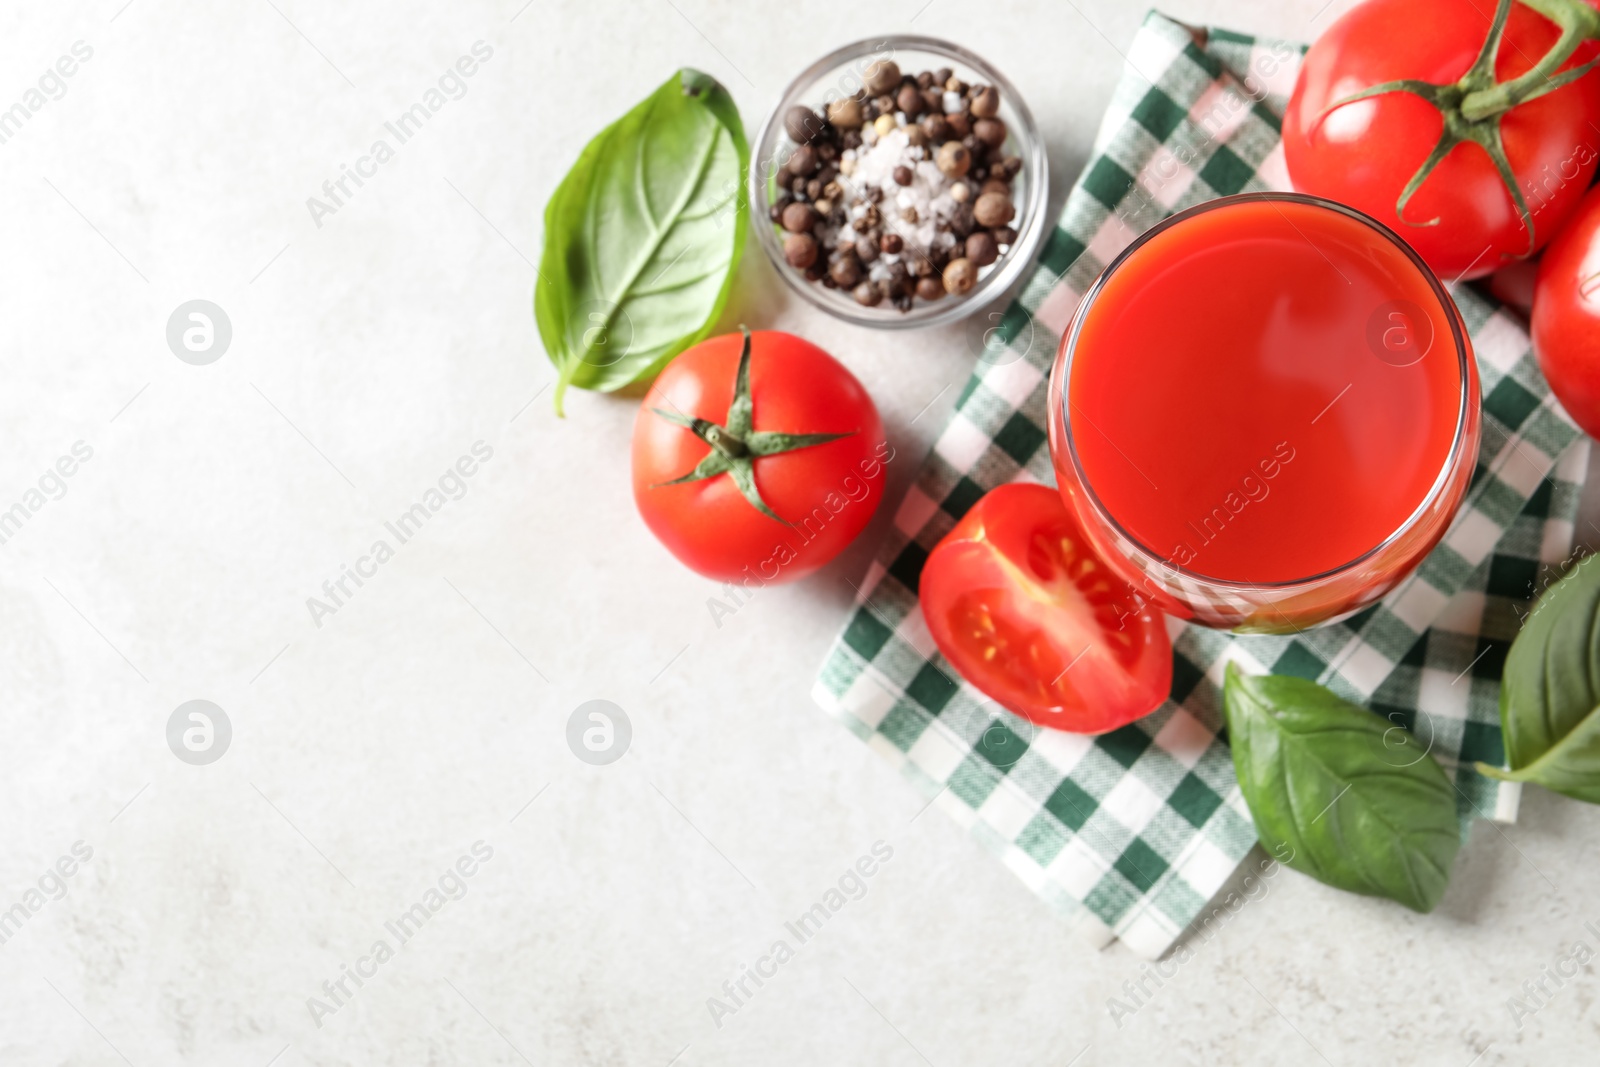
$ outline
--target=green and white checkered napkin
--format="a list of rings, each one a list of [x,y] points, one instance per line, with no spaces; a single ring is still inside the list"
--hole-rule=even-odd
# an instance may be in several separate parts
[[[1477,470],[1462,513],[1419,571],[1378,604],[1350,620],[1290,637],[1230,635],[1169,619],[1175,647],[1172,698],[1154,714],[1110,734],[1092,738],[1038,728],[1006,712],[964,683],[937,653],[916,604],[918,576],[929,551],[985,490],[1013,480],[1054,481],[1046,446],[1045,401],[1049,365],[1080,296],[1109,261],[1138,234],[1167,214],[1227,193],[1289,188],[1278,130],[1304,48],[1217,30],[1196,32],[1152,11],[1136,37],[1090,158],[1020,298],[997,321],[1006,345],[981,361],[895,519],[893,531],[862,586],[864,596],[828,656],[814,691],[819,702],[920,786],[1057,910],[1100,945],[1118,936],[1140,955],[1159,957],[1198,915],[1257,840],[1221,730],[1220,686],[1225,663],[1312,678],[1413,730],[1455,776],[1464,826],[1477,815],[1513,821],[1518,787],[1479,777],[1471,761],[1502,762],[1497,678],[1531,593],[1568,554],[1589,447],[1541,380],[1521,320],[1472,287],[1456,292],[1477,352],[1483,384],[1484,434]]]

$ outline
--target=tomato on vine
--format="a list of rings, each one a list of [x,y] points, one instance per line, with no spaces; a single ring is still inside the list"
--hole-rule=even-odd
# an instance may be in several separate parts
[[[1500,0],[1491,20],[1475,0],[1367,0],[1337,20],[1306,54],[1283,123],[1284,156],[1294,188],[1358,208],[1399,232],[1445,281],[1481,277],[1546,245],[1574,209],[1600,163],[1600,75],[1592,74],[1600,31],[1600,0]]]

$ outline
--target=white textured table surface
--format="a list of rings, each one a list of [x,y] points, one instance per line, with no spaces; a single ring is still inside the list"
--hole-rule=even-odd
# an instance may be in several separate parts
[[[813,1064],[1414,1063],[1566,1063],[1593,1056],[1600,979],[1587,967],[1520,1021],[1506,1003],[1581,940],[1600,948],[1600,812],[1530,788],[1516,827],[1477,826],[1440,911],[1426,918],[1283,873],[1160,984],[1125,950],[1091,951],[960,831],[879,760],[809,703],[811,680],[889,509],[841,562],[802,585],[766,590],[717,627],[705,607],[712,589],[658,548],[633,512],[625,450],[635,403],[575,393],[563,423],[536,394],[552,380],[528,311],[543,201],[588,138],[683,64],[711,71],[731,88],[753,129],[792,72],[844,39],[908,29],[960,39],[1001,66],[1026,94],[1050,146],[1058,203],[1084,155],[1142,7],[1113,0],[770,5],[717,0],[378,2],[97,0],[8,6],[0,21],[0,110],[18,102],[81,40],[74,70],[0,146],[0,185],[9,207],[0,259],[0,512],[44,482],[45,501],[0,547],[0,914],[0,1064],[31,1065]],[[727,320],[799,331],[847,361],[875,395],[899,450],[920,456],[946,415],[973,356],[961,329],[888,337],[845,327],[790,300],[752,246]],[[492,51],[465,88],[318,228],[305,205],[479,40]],[[317,627],[305,606],[479,440],[493,452],[447,506]],[[892,852],[864,889],[718,1027],[707,1006],[879,840]],[[1177,17],[1305,39],[1333,16],[1316,0],[1173,3]],[[580,764],[564,743],[568,714],[593,697],[616,701],[632,720],[632,749],[610,767]],[[175,359],[164,336],[169,315],[192,298],[214,301],[233,324],[229,350],[206,367]],[[232,723],[232,744],[214,764],[187,766],[167,747],[168,716],[189,699],[213,700]],[[471,878],[444,878],[442,905],[391,959],[369,953],[463,855]],[[1142,977],[1150,997],[1118,1025],[1107,1002]],[[61,481],[45,474],[80,441],[93,455]]]

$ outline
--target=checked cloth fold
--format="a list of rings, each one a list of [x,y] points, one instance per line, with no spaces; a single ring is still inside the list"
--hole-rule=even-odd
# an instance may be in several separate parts
[[[1504,763],[1497,708],[1499,671],[1530,600],[1569,555],[1590,450],[1538,373],[1523,321],[1474,287],[1458,287],[1455,295],[1476,347],[1483,387],[1483,440],[1474,479],[1459,517],[1422,567],[1378,604],[1342,623],[1291,636],[1235,636],[1175,620],[1173,693],[1157,712],[1107,735],[1088,737],[1039,728],[1003,710],[961,680],[936,651],[917,606],[917,581],[928,552],[986,490],[1014,480],[1054,481],[1046,444],[1045,399],[1049,366],[1079,299],[1105,265],[1143,230],[1173,212],[1225,194],[1290,188],[1281,150],[1280,122],[1304,46],[1217,30],[1196,31],[1151,11],[1136,36],[1090,157],[1016,302],[994,315],[985,353],[896,515],[891,533],[860,588],[862,595],[825,661],[813,695],[823,707],[900,769],[1068,921],[1100,946],[1118,937],[1141,956],[1157,959],[1202,912],[1257,841],[1221,729],[1220,687],[1225,664],[1311,678],[1410,730],[1437,756],[1458,785],[1463,834],[1474,817],[1514,821],[1520,787],[1487,779],[1472,770],[1473,760]]]

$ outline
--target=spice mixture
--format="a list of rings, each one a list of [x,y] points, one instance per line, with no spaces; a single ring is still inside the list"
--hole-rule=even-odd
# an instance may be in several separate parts
[[[784,114],[785,131],[795,147],[777,176],[779,191],[769,215],[784,231],[784,258],[810,281],[848,292],[864,307],[888,303],[904,312],[918,302],[969,293],[983,270],[996,262],[1016,240],[1012,182],[1023,166],[1019,157],[1004,152],[1008,131],[1000,115],[1000,93],[992,86],[962,82],[949,68],[905,75],[891,59],[868,66],[861,91],[827,104],[825,116],[799,104]]]

